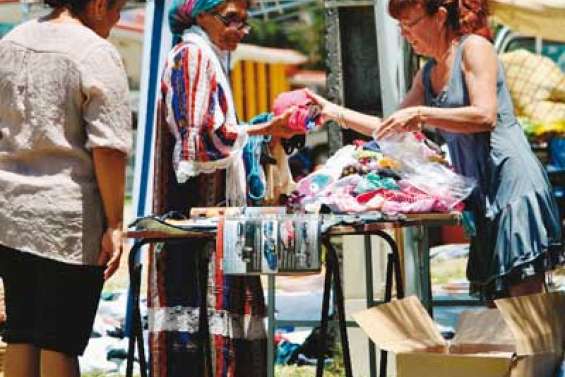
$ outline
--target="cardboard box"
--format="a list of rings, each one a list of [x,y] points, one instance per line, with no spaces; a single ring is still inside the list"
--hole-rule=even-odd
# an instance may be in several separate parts
[[[418,299],[413,296],[366,310],[353,315],[358,324],[378,347],[396,353],[397,377],[554,377],[563,357],[565,338],[565,293],[558,292],[496,300],[497,309],[484,309],[463,312],[458,323],[455,338],[449,343],[444,340],[430,317]]]

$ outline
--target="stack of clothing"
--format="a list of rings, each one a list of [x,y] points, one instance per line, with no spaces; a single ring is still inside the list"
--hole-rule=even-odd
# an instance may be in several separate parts
[[[288,205],[295,211],[318,212],[325,206],[335,213],[356,213],[370,211],[380,211],[387,214],[462,211],[464,206],[462,201],[469,196],[474,187],[474,182],[453,172],[441,155],[437,154],[435,149],[428,147],[429,142],[420,135],[407,134],[399,137],[395,140],[382,141],[380,145],[372,142],[356,146],[351,145],[344,147],[328,160],[325,167],[311,174],[298,182],[296,190],[291,194]]]

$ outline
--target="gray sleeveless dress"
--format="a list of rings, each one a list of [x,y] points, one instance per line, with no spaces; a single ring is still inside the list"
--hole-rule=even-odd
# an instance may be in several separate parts
[[[438,130],[447,143],[454,167],[459,174],[476,179],[478,185],[466,203],[466,209],[470,211],[474,218],[476,233],[471,239],[467,276],[471,284],[471,294],[488,300],[508,295],[508,286],[535,274],[551,269],[564,260],[563,250],[561,246],[561,230],[558,208],[552,195],[547,176],[540,162],[533,153],[515,116],[510,95],[506,85],[502,65],[498,61],[497,88],[497,124],[492,132],[461,134]],[[431,60],[424,66],[423,75],[426,106],[449,108],[469,106],[469,98],[462,67],[462,47],[467,37],[462,37],[458,46],[452,68],[451,76],[445,89],[437,95],[432,90],[430,75],[436,61]]]

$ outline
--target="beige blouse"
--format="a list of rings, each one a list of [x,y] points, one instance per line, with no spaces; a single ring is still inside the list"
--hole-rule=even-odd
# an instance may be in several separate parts
[[[18,26],[0,41],[0,244],[14,249],[73,264],[96,264],[102,234],[104,230],[104,216],[94,171],[91,151],[92,147],[105,147],[129,153],[131,141],[131,117],[128,105],[128,88],[126,76],[120,56],[112,45],[84,26],[72,23],[56,24],[34,20]]]

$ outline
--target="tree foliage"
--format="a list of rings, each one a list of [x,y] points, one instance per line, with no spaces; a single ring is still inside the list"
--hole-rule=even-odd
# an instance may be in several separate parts
[[[251,20],[252,30],[244,42],[267,47],[285,48],[298,50],[309,58],[309,63],[305,65],[305,68],[318,69],[325,69],[325,22],[323,10],[320,2],[313,5],[298,10],[296,14],[286,19],[282,18],[261,19],[257,18]]]

